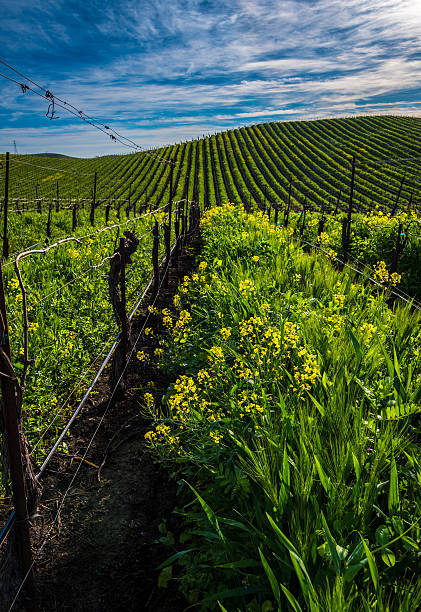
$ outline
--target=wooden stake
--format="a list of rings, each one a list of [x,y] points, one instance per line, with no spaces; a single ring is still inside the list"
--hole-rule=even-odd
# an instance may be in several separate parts
[[[154,277],[153,291],[152,293],[154,298],[157,296],[159,288],[159,280],[160,282],[159,273],[159,229],[158,222],[155,222],[153,230],[153,238],[152,261],[153,265]]]
[[[9,182],[10,161],[9,159],[10,155],[9,152],[6,152],[5,180],[4,204],[4,208],[3,231],[3,258],[7,258],[9,255],[9,243],[7,235],[8,213],[8,204]]]
[[[3,417],[9,460],[9,467],[13,493],[13,500],[16,518],[15,528],[17,551],[22,579],[26,578],[26,584],[28,592],[31,598],[34,594],[33,571],[32,572],[33,563],[30,536],[30,526],[28,513],[27,500],[23,461],[22,436],[20,419],[21,409],[18,400],[19,383],[12,365],[2,270],[0,265],[0,314],[1,318],[0,327],[1,338],[0,355],[0,373],[3,402]]]

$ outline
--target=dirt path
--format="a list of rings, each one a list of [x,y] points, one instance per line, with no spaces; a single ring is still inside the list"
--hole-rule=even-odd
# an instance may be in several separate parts
[[[56,455],[44,480],[40,510],[45,524],[38,526],[38,547],[48,532],[64,494],[78,466],[80,470],[68,494],[53,535],[43,549],[36,575],[39,609],[43,611],[128,611],[181,612],[187,605],[172,581],[166,590],[157,586],[157,566],[171,554],[170,548],[154,543],[160,538],[159,525],[165,518],[170,530],[176,533],[181,526],[172,514],[175,504],[175,484],[153,460],[143,445],[143,436],[149,425],[139,416],[139,406],[149,380],[155,383],[154,393],[158,398],[170,383],[156,371],[133,358],[129,370],[127,391],[123,400],[115,404],[107,413],[82,465],[78,457],[83,456],[92,435],[100,422],[109,399],[106,379],[100,382],[92,401],[79,418],[69,437],[69,455]],[[179,261],[178,270],[171,270],[169,286],[156,305],[161,308],[169,305],[179,280],[193,268],[195,255],[200,250],[200,241],[196,238]],[[153,351],[155,340],[148,340],[148,344],[138,345],[137,350]],[[134,323],[134,338],[144,319],[145,310]],[[98,470],[86,462],[100,466],[105,457],[105,463],[98,480]]]

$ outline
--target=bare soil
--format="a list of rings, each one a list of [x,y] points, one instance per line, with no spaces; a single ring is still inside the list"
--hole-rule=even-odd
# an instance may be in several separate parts
[[[70,433],[68,454],[56,454],[42,482],[43,490],[40,508],[40,517],[34,530],[34,549],[38,549],[52,525],[63,496],[79,465],[79,472],[72,485],[50,538],[37,559],[36,581],[37,591],[37,609],[43,612],[63,611],[129,611],[180,612],[188,606],[176,587],[176,581],[171,581],[167,588],[159,588],[157,567],[173,553],[168,547],[158,543],[161,534],[158,527],[165,519],[169,530],[177,534],[181,528],[180,521],[173,513],[176,503],[176,485],[155,461],[144,445],[144,435],[149,425],[140,415],[141,399],[150,380],[155,384],[153,392],[158,402],[170,382],[152,367],[143,365],[136,359],[132,359],[128,371],[126,392],[108,411],[82,464],[81,460],[92,436],[99,424],[109,400],[107,372],[99,383],[92,401],[82,412]],[[162,291],[157,303],[158,308],[169,307],[180,278],[191,271],[201,246],[200,240],[196,235],[180,257],[177,268],[170,269],[168,287]],[[151,353],[155,347],[160,330],[158,318],[151,317],[147,325],[157,330],[152,338],[143,338],[135,349]],[[146,307],[133,323],[133,338],[137,337],[146,315]],[[35,609],[22,598],[20,609]]]

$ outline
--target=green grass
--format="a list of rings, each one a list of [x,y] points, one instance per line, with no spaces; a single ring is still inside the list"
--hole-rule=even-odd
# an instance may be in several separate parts
[[[355,190],[355,198],[370,205],[372,201],[386,207],[394,205],[402,176],[406,175],[400,201],[405,204],[413,192],[415,200],[421,186],[416,160],[385,164],[371,164],[369,160],[385,160],[399,157],[410,158],[418,156],[421,143],[421,119],[405,117],[380,116],[329,120],[270,123],[232,130],[206,138],[148,152],[125,155],[111,155],[93,159],[53,158],[11,155],[10,196],[32,199],[36,196],[55,199],[58,184],[60,198],[91,198],[95,171],[97,174],[97,196],[101,199],[118,196],[127,199],[131,182],[132,197],[142,202],[148,199],[156,205],[169,191],[169,166],[161,163],[162,159],[176,161],[174,189],[176,199],[189,195],[203,197],[209,205],[218,201],[247,202],[250,196],[252,204],[262,204],[266,198],[273,202],[287,199],[289,180],[293,179],[292,201],[301,204],[306,196],[308,202],[318,206],[335,203],[340,193],[343,206],[347,205],[350,181],[352,155],[356,155],[358,161],[365,163],[357,166]],[[0,184],[3,184],[4,163],[0,173]]]
[[[108,283],[110,264],[107,258],[113,255],[126,228],[125,221],[121,225],[113,211],[109,221],[110,229],[97,234],[87,220],[78,229],[79,241],[70,241],[55,247],[45,253],[35,253],[21,260],[20,265],[28,308],[29,336],[29,358],[30,362],[23,401],[23,426],[35,461],[41,460],[50,447],[75,403],[83,394],[93,375],[98,368],[119,330],[110,302]],[[164,216],[163,212],[128,223],[128,229],[141,239],[126,273],[127,311],[131,309],[137,301],[153,271],[151,254],[153,238],[151,230],[155,218],[159,220]],[[3,265],[12,358],[18,377],[22,374],[24,366],[24,343],[22,294],[12,261]],[[160,239],[159,258],[165,253],[164,240]],[[57,226],[55,230],[59,235],[66,228]],[[95,357],[99,358],[90,366]]]
[[[173,551],[179,554],[168,562],[180,565],[182,589],[189,601],[201,610],[224,610],[416,610],[421,596],[417,573],[419,550],[419,491],[421,475],[417,440],[421,391],[420,316],[405,305],[388,306],[388,291],[357,282],[347,271],[338,272],[329,260],[318,253],[304,253],[288,232],[255,215],[248,216],[240,209],[226,205],[207,212],[203,223],[204,253],[198,272],[185,281],[175,302],[180,314],[163,319],[169,334],[156,353],[160,366],[177,378],[158,414],[151,395],[145,395],[145,403],[156,423],[146,437],[155,453],[164,461],[180,483],[180,505],[186,528]]]

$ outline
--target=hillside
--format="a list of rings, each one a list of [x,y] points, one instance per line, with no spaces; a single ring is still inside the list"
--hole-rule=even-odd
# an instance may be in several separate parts
[[[97,198],[127,198],[130,193],[132,203],[149,201],[156,206],[169,197],[170,171],[169,161],[174,163],[174,199],[189,197],[209,204],[227,200],[262,205],[265,201],[282,202],[288,198],[289,182],[292,177],[291,200],[297,204],[306,202],[317,206],[348,202],[352,155],[356,156],[355,198],[364,205],[375,203],[388,207],[395,202],[403,175],[405,179],[401,192],[401,201],[416,198],[421,188],[418,163],[421,152],[421,118],[386,116],[366,117],[261,124],[223,132],[204,139],[195,140],[148,152],[125,155],[113,155],[90,159],[62,158],[41,158],[34,156],[11,156],[10,195],[14,197],[56,197],[58,183],[60,197],[91,197],[95,172],[97,172]]]
[[[416,610],[421,598],[415,585],[418,554],[419,440],[421,268],[418,165],[421,145],[421,120],[395,117],[360,118],[256,125],[144,153],[88,159],[11,156],[9,200],[2,200],[3,242],[4,340],[23,393],[18,406],[4,403],[10,414],[22,414],[26,482],[35,483],[30,465],[44,486],[39,506],[42,525],[30,535],[37,565],[44,567],[41,609],[78,609],[82,596],[92,609],[113,610],[128,597],[126,609],[180,610],[199,603],[203,612],[215,610],[268,612],[292,602],[294,610]],[[1,544],[8,536],[13,518],[6,489],[0,489]],[[29,515],[36,516],[35,487],[26,497]],[[53,541],[50,536],[62,519],[67,528]],[[69,584],[78,583],[74,606],[68,598]],[[0,183],[7,186],[4,161],[0,158]],[[81,566],[102,568],[78,578]],[[168,587],[181,592],[173,609],[167,605],[174,598]],[[67,493],[73,495],[65,515],[61,512]],[[66,490],[57,510],[57,491]],[[139,524],[139,510],[151,507]],[[175,524],[170,512],[182,509]],[[152,463],[161,460],[159,475]],[[0,431],[0,443],[10,439]]]

